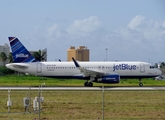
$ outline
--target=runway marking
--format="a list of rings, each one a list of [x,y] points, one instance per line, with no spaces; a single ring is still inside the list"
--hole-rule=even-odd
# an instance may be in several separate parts
[[[85,91],[89,91],[87,90],[92,91],[98,91],[103,90],[102,87],[42,87],[42,90],[55,90],[59,91],[57,90],[64,91],[71,90],[75,91],[73,90],[78,91],[78,90]],[[104,90],[108,91],[121,90],[129,90],[127,91],[134,90],[165,90],[165,87],[104,87]],[[7,89],[14,90],[39,90],[39,87],[0,87],[0,90],[9,90]]]

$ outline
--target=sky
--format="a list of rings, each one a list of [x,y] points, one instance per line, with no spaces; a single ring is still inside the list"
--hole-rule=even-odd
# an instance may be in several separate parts
[[[0,45],[9,44],[8,37],[11,36],[17,37],[26,47],[29,50],[37,50],[47,48],[48,54],[48,61],[53,61],[60,59],[63,61],[67,61],[67,50],[70,46],[74,46],[78,49],[78,46],[86,46],[90,51],[90,61],[105,61],[106,57],[108,61],[112,61],[116,60],[123,61],[141,61],[153,63],[164,62],[165,60],[164,48],[165,48],[165,0],[0,0]]]

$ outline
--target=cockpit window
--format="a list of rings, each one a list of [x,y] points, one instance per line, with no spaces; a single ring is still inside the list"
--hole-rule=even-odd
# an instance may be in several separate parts
[[[155,67],[154,66],[150,66],[150,69],[154,69]]]

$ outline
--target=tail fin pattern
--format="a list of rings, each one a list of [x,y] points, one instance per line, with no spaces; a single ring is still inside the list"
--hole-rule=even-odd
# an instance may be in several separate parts
[[[12,55],[15,63],[28,62],[36,62],[36,60],[35,59],[25,47],[19,40],[18,38],[14,37],[9,37],[9,40],[12,52]]]

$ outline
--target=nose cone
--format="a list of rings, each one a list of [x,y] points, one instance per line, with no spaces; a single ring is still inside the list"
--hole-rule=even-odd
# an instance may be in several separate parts
[[[157,72],[159,74],[157,75],[162,75],[162,72],[159,68]]]

